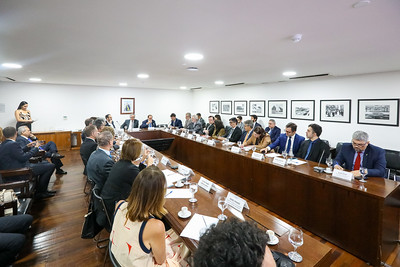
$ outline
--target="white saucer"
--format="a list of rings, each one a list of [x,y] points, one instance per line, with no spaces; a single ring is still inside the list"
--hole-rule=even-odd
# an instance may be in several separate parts
[[[188,210],[186,214],[183,214],[182,211],[179,211],[178,214],[179,217],[185,219],[185,218],[189,218],[191,216],[191,212],[189,211]]]
[[[275,245],[279,243],[279,238],[277,236],[273,236],[275,237],[266,244],[271,245]]]
[[[175,187],[180,188],[184,186],[184,183],[181,183],[181,186],[178,186],[176,182],[175,185]]]
[[[328,174],[332,174],[333,173],[330,169],[330,171],[324,170],[324,172]]]

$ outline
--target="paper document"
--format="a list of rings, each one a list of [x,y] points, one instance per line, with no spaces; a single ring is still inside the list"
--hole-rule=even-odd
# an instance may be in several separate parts
[[[167,183],[167,187],[169,187],[173,186],[173,183],[177,181],[185,178],[184,176],[178,173],[174,172],[170,170],[165,170],[161,171],[163,172],[166,178]]]
[[[226,142],[223,144],[226,146],[231,146],[235,144],[234,142],[228,142],[230,141]]]
[[[265,156],[271,158],[276,157],[281,155],[277,153],[267,153],[269,154],[265,154]]]
[[[306,161],[302,161],[297,159],[289,159],[289,162],[287,163],[292,164],[297,166],[300,165],[307,163]]]
[[[194,214],[192,218],[183,230],[180,236],[190,238],[199,241],[200,237],[207,229],[213,225],[218,223],[218,218],[211,217],[203,215],[197,214],[198,213]]]
[[[188,199],[192,197],[192,192],[191,194],[190,189],[167,189],[166,193],[165,198],[188,198]]]

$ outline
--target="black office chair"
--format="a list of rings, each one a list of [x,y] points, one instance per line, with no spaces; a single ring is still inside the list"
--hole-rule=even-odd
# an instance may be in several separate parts
[[[109,242],[108,248],[107,252],[108,251],[111,261],[114,267],[121,267],[121,266],[115,258],[113,254],[112,253],[111,248],[112,244],[113,243]],[[107,253],[106,251],[105,259],[103,265],[104,263],[103,267],[105,265],[107,257]]]
[[[333,154],[333,151],[331,151],[332,155],[332,159],[336,158],[336,157],[340,152],[341,149],[344,142],[338,142],[336,146],[336,148]]]
[[[389,150],[387,149],[385,150],[386,154],[386,159],[387,163],[386,167],[387,173],[387,178],[393,180],[397,181],[395,180],[399,179],[400,173],[400,151]]]
[[[94,208],[96,213],[96,218],[97,224],[103,227],[104,227],[110,234],[112,225],[111,220],[106,208],[104,201],[100,195],[97,188],[93,188],[92,191],[92,195],[94,204]],[[96,244],[98,248],[104,248],[108,246],[106,245],[101,245],[101,243],[109,240],[108,238],[101,240],[100,241],[100,237],[101,233],[100,232],[96,241]]]

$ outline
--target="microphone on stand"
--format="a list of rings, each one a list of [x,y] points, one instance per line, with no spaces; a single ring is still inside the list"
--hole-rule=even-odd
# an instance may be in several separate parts
[[[321,167],[320,166],[321,161],[323,157],[325,150],[323,150],[323,152],[318,163],[318,166],[314,167],[314,171],[319,173],[323,172],[325,168]]]

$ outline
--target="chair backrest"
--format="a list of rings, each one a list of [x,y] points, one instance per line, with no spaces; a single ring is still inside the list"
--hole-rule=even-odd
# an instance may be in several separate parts
[[[107,211],[104,201],[100,195],[98,190],[95,186],[92,191],[92,196],[93,194],[94,200],[93,198],[95,208],[99,211],[100,208],[100,211],[104,212],[105,215],[107,220],[108,226],[103,226],[107,229],[111,229],[112,224],[111,221],[110,217]],[[100,216],[95,216],[98,217]]]
[[[386,167],[393,170],[397,170],[400,171],[400,151],[388,150],[387,149],[385,150],[386,154],[386,159],[387,163]]]
[[[121,266],[115,258],[111,250],[112,242],[109,242],[109,248],[108,246],[110,258],[112,263],[114,267],[121,267]]]

